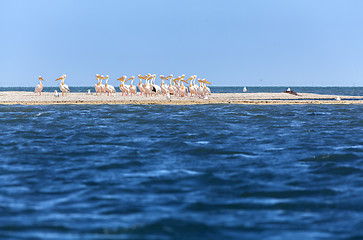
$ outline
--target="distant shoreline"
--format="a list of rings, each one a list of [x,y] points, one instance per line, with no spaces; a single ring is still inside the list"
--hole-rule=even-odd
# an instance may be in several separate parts
[[[13,105],[17,104],[24,105],[40,105],[73,104],[87,104],[94,105],[103,104],[134,104],[153,105],[157,104],[162,105],[183,105],[206,104],[235,104],[258,105],[280,105],[303,104],[363,104],[363,96],[340,96],[341,100],[336,100],[337,95],[328,95],[308,93],[301,93],[297,96],[286,93],[213,93],[206,99],[195,98],[189,96],[184,99],[171,96],[170,100],[165,97],[160,95],[158,96],[146,97],[138,95],[136,96],[122,96],[120,92],[118,92],[112,96],[108,96],[104,95],[100,96],[96,96],[95,93],[90,94],[82,93],[70,93],[66,96],[63,96],[55,97],[53,92],[43,92],[41,96],[37,96],[34,92],[20,91],[2,91],[0,94],[0,104],[5,105]]]

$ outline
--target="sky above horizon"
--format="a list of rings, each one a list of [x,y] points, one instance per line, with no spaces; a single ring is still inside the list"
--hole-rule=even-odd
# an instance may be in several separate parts
[[[111,85],[120,85],[115,79],[124,75],[128,76],[151,73],[177,76],[183,74],[187,76],[195,74],[200,78],[205,78],[216,86],[363,86],[363,1],[355,0],[298,0],[252,1],[234,0],[219,1],[209,0],[193,1],[153,0],[133,1],[41,0],[0,0],[0,53],[1,87],[24,86],[36,86],[39,74],[46,80],[43,86],[56,86],[60,83],[53,81],[63,74],[67,74],[66,83],[71,86],[93,86],[96,82],[95,73],[109,75]]]

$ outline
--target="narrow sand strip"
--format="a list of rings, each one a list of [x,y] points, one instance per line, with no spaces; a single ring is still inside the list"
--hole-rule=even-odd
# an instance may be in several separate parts
[[[46,92],[39,96],[32,92],[18,91],[8,91],[6,92],[0,92],[0,104],[42,105],[57,104],[150,104],[173,105],[213,104],[263,104],[267,105],[290,104],[363,104],[363,96],[340,96],[341,100],[339,101],[335,100],[337,96],[335,95],[326,95],[307,93],[301,93],[297,96],[286,93],[212,93],[208,100],[191,97],[181,98],[173,97],[169,100],[164,96],[151,97],[135,96],[122,96],[119,92],[111,96],[101,95],[103,96],[97,96],[93,93],[89,95],[85,93],[71,93],[66,96],[55,97],[54,93]]]

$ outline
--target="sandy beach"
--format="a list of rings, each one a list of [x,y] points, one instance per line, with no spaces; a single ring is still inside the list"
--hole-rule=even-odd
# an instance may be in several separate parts
[[[32,105],[67,104],[160,104],[164,105],[168,104],[173,105],[211,104],[263,104],[267,105],[288,104],[363,104],[363,96],[340,96],[341,100],[339,101],[336,100],[337,95],[326,95],[307,93],[299,93],[298,96],[286,93],[212,93],[208,99],[203,99],[191,97],[182,98],[172,97],[168,99],[164,96],[150,97],[138,96],[122,96],[120,92],[118,92],[112,96],[102,95],[97,97],[94,93],[90,94],[84,93],[70,93],[66,96],[62,96],[56,97],[52,92],[43,92],[41,96],[37,96],[34,92],[16,91],[7,91],[5,92],[0,92],[0,104],[13,105],[11,104]]]

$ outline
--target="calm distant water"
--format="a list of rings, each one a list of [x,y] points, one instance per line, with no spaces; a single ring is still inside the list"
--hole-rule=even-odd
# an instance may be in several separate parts
[[[330,95],[342,95],[359,96],[363,96],[363,87],[292,87],[290,88],[296,92],[307,93],[325,94]],[[247,87],[248,92],[252,93],[261,92],[281,92],[285,91],[288,87]],[[243,87],[217,87],[211,86],[211,91],[215,93],[243,93]],[[34,87],[0,87],[0,91],[34,91]],[[87,92],[88,88],[93,92],[95,92],[94,87],[74,87],[70,86],[71,92]],[[43,91],[48,92],[54,92],[54,90],[60,91],[58,87],[44,87]],[[121,92],[117,87],[116,90],[117,92]]]
[[[267,106],[221,105],[171,106],[104,105],[10,106],[0,105],[0,181],[0,239],[219,239],[363,239],[363,105],[305,105]]]

